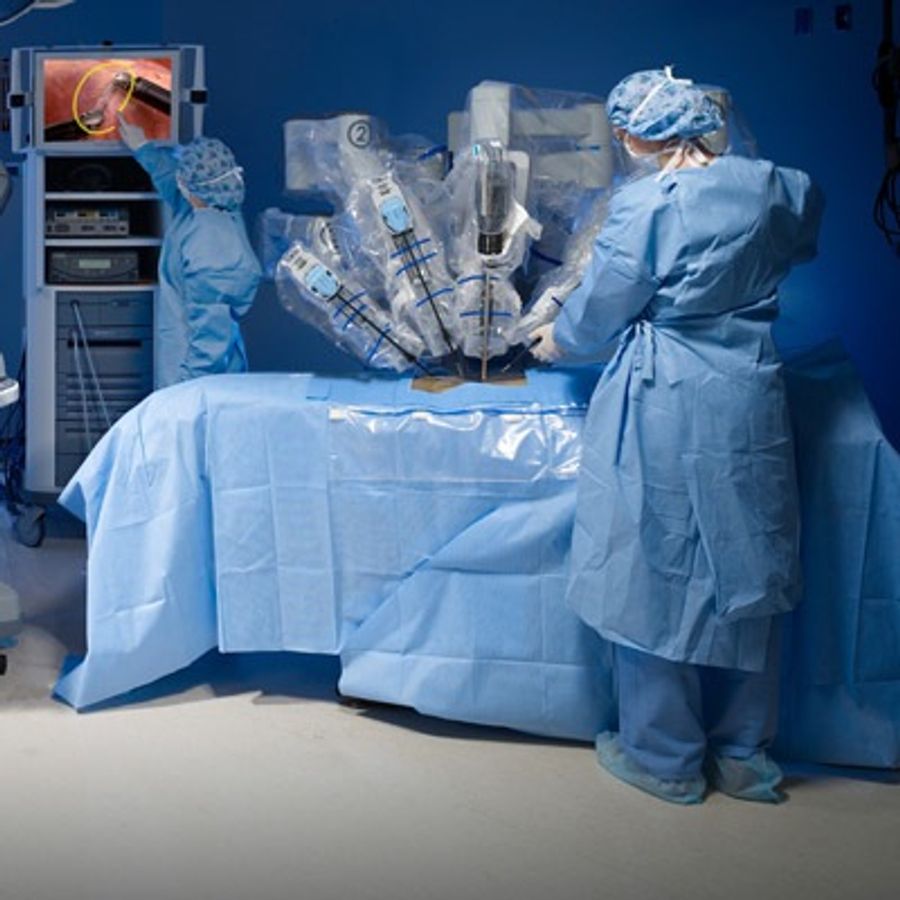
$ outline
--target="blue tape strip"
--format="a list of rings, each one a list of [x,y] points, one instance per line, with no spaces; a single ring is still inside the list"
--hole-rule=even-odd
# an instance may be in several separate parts
[[[346,307],[367,294],[365,290],[364,290],[358,292],[354,295],[342,301],[340,305],[336,309],[332,317],[336,320],[343,314]]]
[[[564,263],[560,260],[545,254],[536,249],[532,248],[531,252],[534,257],[557,266],[560,266]]]
[[[431,242],[431,238],[427,236],[414,242],[410,243],[408,247],[404,247],[390,255],[389,259],[393,259],[401,257],[410,252],[426,244]]]
[[[433,147],[418,156],[417,159],[421,161],[429,158],[435,155],[447,152],[448,148],[444,143]]]
[[[403,266],[397,271],[396,276],[398,277],[415,265],[423,265],[437,256],[437,252],[435,251],[420,258],[415,257]]]
[[[383,333],[380,333],[369,354],[367,355],[366,360],[367,363],[371,362],[376,353],[383,342],[387,334],[387,330]]]
[[[419,308],[424,304],[429,302],[429,299],[433,300],[445,294],[452,293],[452,288],[444,288],[432,293],[429,298],[429,295],[419,300],[415,304],[415,308]]]
[[[346,331],[349,326],[353,323],[354,319],[369,308],[364,304],[359,307],[353,309],[352,315],[348,316],[342,330]]]

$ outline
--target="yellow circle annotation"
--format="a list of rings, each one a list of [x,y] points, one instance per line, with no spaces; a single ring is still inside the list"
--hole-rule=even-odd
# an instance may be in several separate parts
[[[73,119],[81,130],[90,136],[100,136],[109,134],[116,130],[117,125],[113,125],[103,129],[91,129],[83,123],[78,107],[78,103],[82,91],[88,80],[96,73],[104,69],[114,67],[121,71],[127,71],[130,79],[129,86],[122,102],[117,111],[122,112],[130,103],[136,83],[136,75],[130,63],[124,60],[107,60],[94,65],[83,74],[72,95],[72,107]]]

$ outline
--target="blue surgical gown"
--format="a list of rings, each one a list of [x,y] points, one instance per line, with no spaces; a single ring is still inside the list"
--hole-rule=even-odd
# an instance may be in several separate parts
[[[799,598],[798,503],[792,441],[780,363],[770,332],[777,313],[776,287],[794,264],[814,257],[823,198],[804,173],[764,161],[724,156],[705,168],[681,169],[660,178],[649,176],[625,186],[615,194],[582,283],[567,300],[554,327],[554,338],[563,349],[579,356],[601,355],[605,343],[618,336],[618,348],[595,388],[585,426],[567,602],[608,640],[672,660],[762,672],[773,615],[790,610]]]
[[[149,141],[137,150],[136,158],[150,175],[158,192],[171,209],[172,217],[163,242],[159,266],[159,295],[155,312],[154,343],[154,381],[157,388],[208,374],[247,371],[246,353],[238,321],[251,307],[261,276],[261,269],[249,242],[241,214],[211,207],[195,208],[181,195],[175,179],[176,165],[171,149]]]

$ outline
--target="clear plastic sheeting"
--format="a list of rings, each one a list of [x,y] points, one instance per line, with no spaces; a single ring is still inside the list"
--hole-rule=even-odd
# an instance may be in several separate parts
[[[265,266],[272,265],[279,298],[286,309],[330,339],[337,346],[354,356],[367,366],[403,372],[415,369],[423,373],[429,371],[419,361],[425,350],[423,341],[411,330],[394,322],[373,297],[368,286],[362,283],[345,263],[340,238],[346,230],[339,217],[294,215],[276,209],[268,209],[260,219]],[[356,275],[364,275],[364,268],[358,267]]]
[[[531,241],[539,237],[541,228],[517,198],[517,162],[498,141],[474,145],[456,159],[456,163],[447,180],[450,198],[451,261],[457,276],[456,300],[462,349],[465,356],[487,359],[505,354],[513,340],[521,311],[521,299],[512,282],[513,276],[524,260]]]
[[[456,164],[444,181],[445,154],[414,135],[393,139],[380,119],[358,112],[321,119],[291,120],[284,125],[287,189],[326,197],[341,214],[334,225],[346,280],[362,283],[396,328],[414,333],[423,341],[425,359],[452,359],[459,369],[462,355],[481,360],[481,379],[487,379],[489,359],[505,355],[517,340],[523,289],[530,290],[539,272],[558,265],[576,223],[597,196],[610,189],[618,165],[602,100],[586,94],[540,90],[487,81],[470,91],[465,112],[450,115],[450,148]],[[273,217],[263,231],[273,249],[282,242],[291,223]],[[377,272],[377,280],[364,277],[367,271]]]
[[[329,117],[287,120],[283,126],[285,161],[285,189],[291,193],[303,195],[330,194],[332,200],[338,200],[353,185],[350,179],[342,179],[345,154],[349,148],[372,152],[379,156],[384,164],[396,169],[406,182],[438,182],[446,175],[447,157],[445,148],[420,135],[409,134],[391,135],[383,121],[374,116],[360,112],[349,112]]]
[[[448,124],[450,149],[456,161],[475,143],[496,142],[505,148],[517,171],[517,197],[542,228],[540,239],[533,248],[527,262],[529,285],[547,269],[559,264],[563,247],[594,193],[607,191],[612,185],[620,164],[602,99],[585,93],[530,88],[520,85],[488,81],[480,83],[469,92],[465,112],[450,113]]]
[[[338,346],[355,356],[368,366],[402,372],[417,368],[423,372],[428,372],[418,360],[424,351],[424,344],[415,333],[401,325],[395,326],[388,315],[370,299],[365,288],[330,269],[327,257],[319,256],[304,243],[297,241],[284,254],[278,264],[275,278],[279,297],[287,309],[329,338]]]
[[[356,148],[381,156],[384,162],[388,160],[387,133],[384,124],[378,118],[362,113],[347,113],[331,117],[287,120],[284,124],[285,171],[285,186],[288,191],[305,194],[326,195],[334,202],[339,202],[352,187],[352,175],[346,170],[344,159],[346,148]]]
[[[597,195],[590,209],[565,244],[560,265],[546,272],[536,284],[533,294],[533,299],[517,328],[516,341],[526,345],[529,341],[529,336],[536,328],[554,321],[566,299],[581,283],[583,275],[590,263],[593,253],[594,243],[606,219],[608,208],[608,196],[605,192]]]
[[[427,356],[438,358],[455,354],[457,326],[453,300],[454,283],[446,267],[444,247],[426,206],[439,212],[444,195],[442,183],[442,156],[427,151],[425,142],[412,138],[390,142],[382,122],[361,114],[348,114],[328,119],[289,121],[285,126],[288,189],[320,193],[329,198],[344,215],[343,261],[353,270],[356,266],[377,270],[381,282],[378,294],[384,297],[394,325],[413,331],[424,343]]]
[[[331,216],[294,214],[277,208],[268,208],[259,216],[257,230],[257,240],[260,258],[265,276],[269,279],[274,279],[278,263],[293,243],[298,240],[306,242],[314,249],[324,246],[329,249],[337,250]]]
[[[737,107],[731,94],[728,90],[720,86],[700,84],[697,86],[706,93],[719,107],[725,120],[722,128],[704,136],[699,140],[703,147],[717,155],[731,154],[753,158],[758,157],[758,145],[745,119]]]
[[[465,112],[450,114],[449,129],[454,166],[447,180],[451,198],[451,263],[458,280],[457,299],[464,353],[482,358],[482,379],[487,375],[487,359],[505,354],[522,337],[518,319],[539,274],[557,268],[577,223],[597,196],[608,193],[617,168],[616,154],[602,99],[585,94],[533,89],[505,83],[483,82],[469,92]]]
[[[439,358],[456,353],[457,320],[454,299],[454,283],[446,267],[443,244],[412,191],[392,172],[385,170],[356,181],[347,199],[347,209],[360,237],[360,248],[374,263],[385,279],[385,294],[395,321],[416,331],[425,342],[429,356]]]
[[[451,113],[448,124],[450,149],[454,156],[476,142],[496,141],[512,152],[521,153],[528,157],[531,187],[539,196],[547,188],[552,194],[563,184],[577,184],[584,190],[607,188],[612,183],[616,165],[611,132],[601,98],[584,93],[529,88],[524,86],[497,82],[482,82],[470,91],[464,113]]]

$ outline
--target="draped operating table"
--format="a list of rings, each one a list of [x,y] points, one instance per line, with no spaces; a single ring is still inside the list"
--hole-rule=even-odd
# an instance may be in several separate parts
[[[88,523],[88,651],[84,660],[61,676],[56,693],[77,708],[89,707],[163,677],[207,653],[278,650],[341,655],[341,691],[353,696],[408,705],[430,715],[560,737],[590,739],[616,717],[608,647],[564,606],[564,586],[583,418],[597,372],[584,370],[530,371],[523,386],[465,385],[443,393],[424,393],[406,379],[344,379],[299,375],[220,376],[186,383],[152,395],[108,432],[67,488],[60,502]],[[900,767],[900,458],[884,438],[848,359],[833,347],[798,357],[787,368],[802,492],[805,599],[786,627],[780,751],[783,757],[848,765]]]

